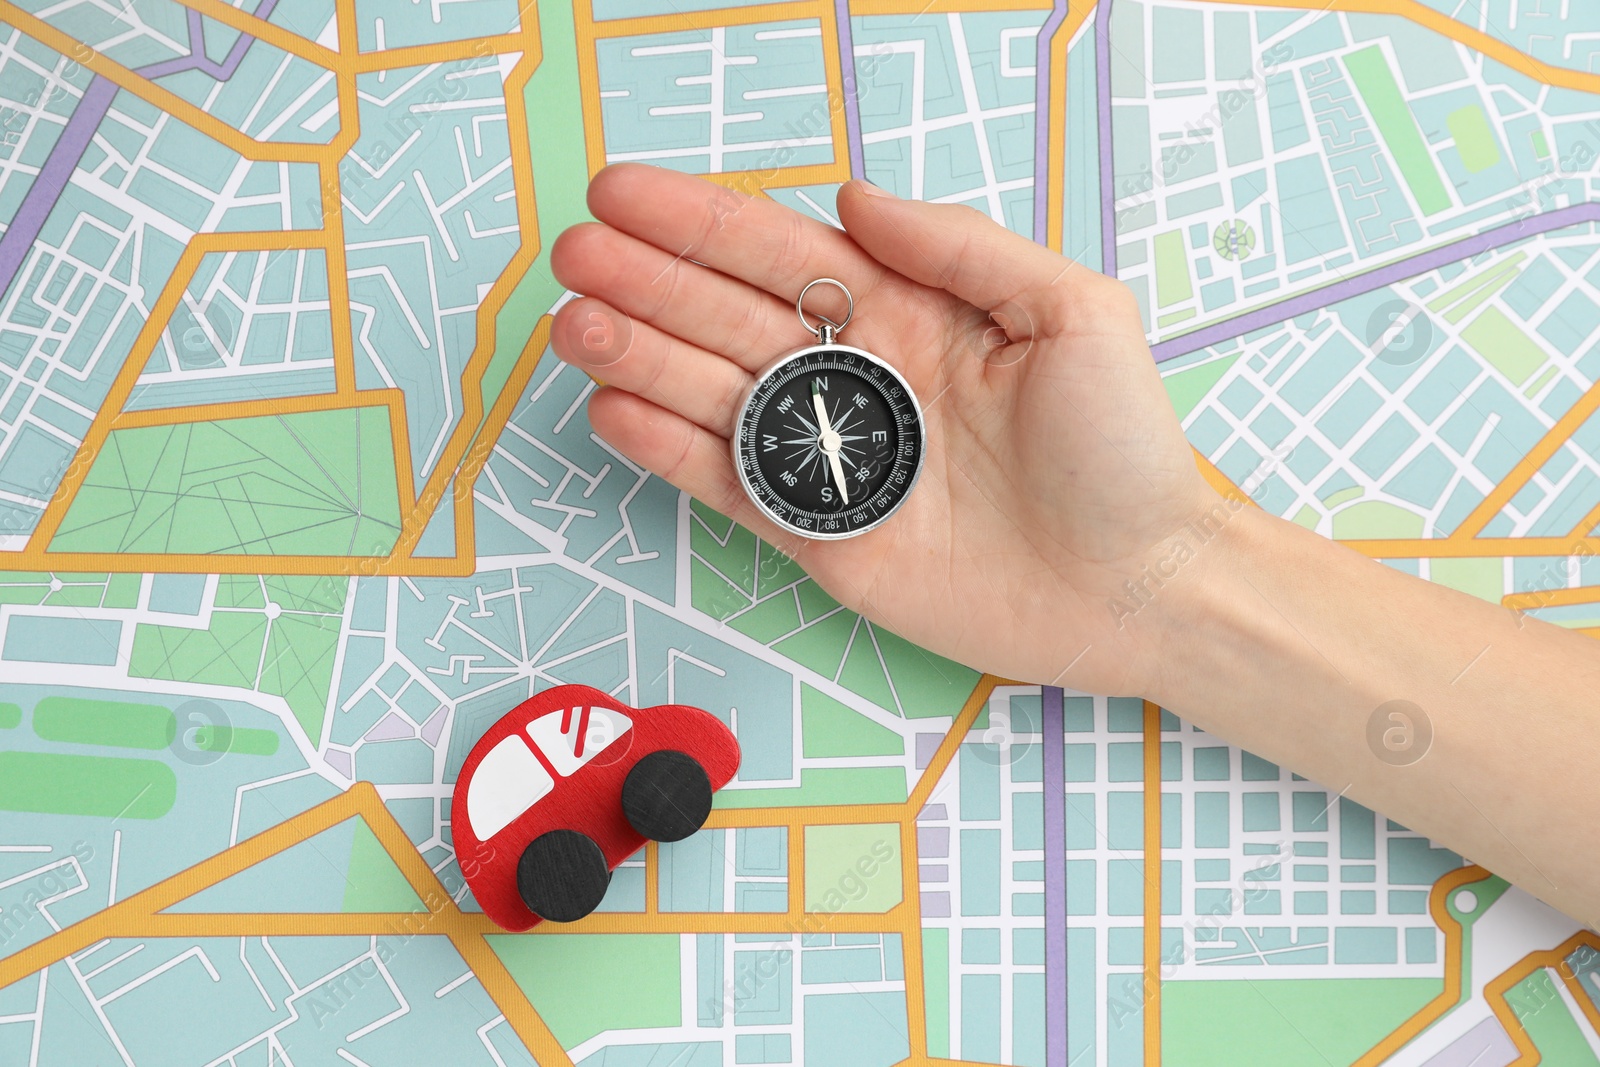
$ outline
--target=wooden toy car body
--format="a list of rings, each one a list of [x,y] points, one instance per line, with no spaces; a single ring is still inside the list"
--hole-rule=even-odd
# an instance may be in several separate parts
[[[728,726],[706,711],[686,705],[662,705],[636,710],[595,689],[579,685],[563,685],[538,693],[498,720],[471,749],[458,779],[452,804],[452,837],[463,874],[486,915],[505,930],[523,931],[546,919],[531,909],[519,884],[519,865],[536,840],[553,831],[575,832],[591,839],[605,859],[606,875],[648,842],[624,810],[623,795],[631,773],[651,754],[685,754],[702,768],[712,790],[722,788],[735,774],[741,759],[737,742]]]

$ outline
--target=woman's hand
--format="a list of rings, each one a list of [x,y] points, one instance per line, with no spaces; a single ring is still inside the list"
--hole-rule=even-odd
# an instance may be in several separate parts
[[[970,208],[899,200],[859,181],[844,186],[837,201],[845,233],[758,196],[746,196],[674,171],[626,163],[606,168],[592,182],[587,201],[598,221],[563,232],[552,252],[552,267],[561,284],[586,295],[560,309],[551,338],[557,355],[606,383],[589,401],[592,426],[618,450],[790,554],[838,601],[939,654],[1005,677],[1109,693],[1147,693],[1158,672],[1163,634],[1177,624],[1160,597],[1130,625],[1127,582],[1140,581],[1166,541],[1218,500],[1201,478],[1151,359],[1134,299],[1123,285],[1014,235]],[[768,523],[741,490],[727,445],[739,405],[755,375],[778,356],[813,341],[796,320],[794,301],[803,285],[821,276],[842,280],[855,297],[855,314],[843,342],[877,353],[906,375],[924,409],[929,441],[921,481],[896,517],[869,533],[843,541],[805,541]],[[835,293],[822,287],[812,294],[826,312]]]
[[[930,649],[1004,677],[1152,698],[1193,723],[1432,837],[1593,925],[1600,913],[1600,820],[1551,818],[1551,812],[1600,810],[1591,754],[1600,663],[1593,640],[1388,568],[1263,511],[1222,502],[1203,482],[1163,391],[1127,289],[1005,231],[970,209],[894,200],[853,182],[838,195],[844,234],[760,198],[739,197],[685,175],[633,165],[608,168],[593,181],[588,202],[601,223],[574,227],[557,241],[552,264],[562,283],[586,295],[556,316],[555,351],[609,383],[590,401],[593,426],[623,452],[790,553],[838,600]],[[908,503],[888,523],[854,540],[806,542],[778,532],[742,495],[726,440],[754,372],[805,342],[791,303],[805,283],[827,275],[845,282],[857,299],[847,340],[895,363],[919,394],[929,427],[925,470]],[[1390,751],[1397,707],[1416,743]]]

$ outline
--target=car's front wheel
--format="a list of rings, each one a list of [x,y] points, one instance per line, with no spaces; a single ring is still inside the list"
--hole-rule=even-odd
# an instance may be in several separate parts
[[[624,813],[631,826],[647,839],[663,842],[681,841],[698,831],[705,823],[711,810],[713,792],[707,772],[698,761],[683,752],[664,750],[647,754],[629,772],[624,783],[622,795]]]
[[[598,907],[609,885],[611,874],[600,846],[587,835],[577,831],[563,829],[546,832],[529,844],[522,853],[517,868],[517,883],[520,896],[528,908],[542,919],[566,923],[584,918]]]

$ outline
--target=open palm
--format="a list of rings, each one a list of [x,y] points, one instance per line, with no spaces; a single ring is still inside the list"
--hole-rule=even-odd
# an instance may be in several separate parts
[[[1140,692],[1157,671],[1162,612],[1144,613],[1126,582],[1150,584],[1147,570],[1183,526],[1218,501],[1201,479],[1149,355],[1136,307],[1126,287],[1008,232],[971,208],[899,200],[854,181],[837,198],[844,233],[759,196],[742,195],[685,174],[624,163],[602,170],[589,187],[589,207],[598,220],[563,232],[551,256],[560,283],[584,296],[560,309],[551,338],[557,355],[606,383],[590,400],[590,422],[615,448],[793,556],[838,601],[939,654],[1002,676],[1108,693]],[[887,523],[852,540],[811,542],[776,528],[745,498],[727,446],[738,408],[756,373],[779,356],[814,340],[796,320],[794,301],[803,286],[820,276],[840,279],[855,296],[855,316],[841,341],[876,353],[900,370],[922,401],[928,436],[923,476],[905,506]],[[837,294],[818,288],[811,295],[826,313]]]

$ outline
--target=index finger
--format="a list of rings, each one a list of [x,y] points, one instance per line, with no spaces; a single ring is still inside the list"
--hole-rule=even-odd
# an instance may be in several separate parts
[[[795,299],[804,285],[818,277],[835,277],[848,284],[858,300],[875,287],[886,271],[841,231],[758,195],[736,191],[681,172],[634,163],[619,163],[602,169],[589,185],[588,206],[598,219],[676,256],[689,259],[788,300]],[[818,306],[833,318],[828,296],[818,292]]]

